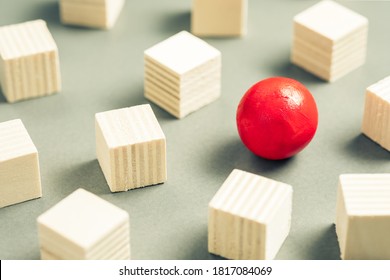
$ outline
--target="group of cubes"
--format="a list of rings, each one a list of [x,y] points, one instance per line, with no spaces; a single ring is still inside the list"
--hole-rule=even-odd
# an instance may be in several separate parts
[[[292,186],[240,170],[234,170],[209,203],[209,229],[208,246],[210,252],[231,259],[273,259],[290,231],[292,207]],[[37,218],[42,259],[130,259],[129,218],[127,212],[80,188]],[[95,117],[96,147],[98,160],[111,192],[117,192],[162,183],[167,180],[166,159],[166,138],[149,104],[97,113]],[[145,97],[178,118],[182,118],[220,97],[221,54],[218,50],[188,32],[183,31],[145,50]],[[324,1],[294,17],[294,37],[292,61],[325,80],[333,81],[364,63],[368,20],[330,1]],[[342,259],[375,258],[389,258],[390,240],[384,235],[390,228],[390,209],[384,201],[390,198],[390,174],[351,174],[340,176],[337,204],[336,228]],[[4,95],[9,102],[51,94],[60,90],[61,85],[57,47],[44,21],[39,20],[0,28],[0,59],[0,81]],[[38,152],[21,120],[0,123],[0,208],[42,196],[39,167]],[[202,36],[240,36],[246,33],[247,0],[193,0],[192,33]],[[367,88],[365,109],[362,132],[389,151],[390,145],[387,124],[390,101],[390,77]],[[115,21],[123,4],[122,0],[81,1],[73,0],[62,0],[60,4],[63,23],[87,25],[94,27],[110,28]],[[346,20],[354,24],[336,30],[334,23],[343,26]],[[221,18],[231,18],[230,24],[222,24]],[[77,16],[85,13],[93,15],[79,20]],[[18,40],[22,37],[30,43],[21,45]],[[36,69],[35,74],[30,76],[30,69]],[[312,64],[314,60],[324,65]]]

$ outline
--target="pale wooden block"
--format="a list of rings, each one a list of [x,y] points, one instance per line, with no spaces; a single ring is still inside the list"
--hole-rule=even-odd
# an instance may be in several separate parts
[[[230,259],[242,260],[247,259],[273,259],[276,255],[290,231],[292,204],[292,186],[257,175],[235,169],[232,172],[212,199],[209,205],[208,238],[208,246],[209,252]]]
[[[337,199],[336,228],[342,259],[390,259],[390,174],[342,174],[339,179]]]
[[[149,104],[108,111],[96,114],[96,143],[97,157],[108,184],[112,192],[125,191],[136,188],[163,183],[167,180],[166,159],[166,138],[150,106]]]
[[[248,0],[193,0],[192,3],[191,28],[192,33],[199,36],[244,36],[247,32],[247,24],[248,4]]]
[[[127,212],[83,189],[78,189],[38,217],[37,221],[38,225],[38,230],[42,259],[130,259],[129,225],[129,216]]]
[[[58,50],[55,42],[44,20],[36,20],[27,22],[0,27],[0,83],[4,95],[8,102],[15,102],[21,100],[52,94],[61,90],[61,81],[59,63]]]
[[[182,118],[219,98],[221,89],[221,53],[216,49],[197,37],[185,31],[182,31],[144,51],[145,65],[145,82],[144,87],[145,93],[145,97],[152,101],[173,115],[178,118]]]
[[[388,151],[390,151],[390,80],[390,76],[389,76],[370,86],[366,90],[365,103],[362,126],[362,132],[368,137]]]
[[[124,6],[125,0],[60,0],[60,10],[61,22],[65,24],[89,27],[94,28],[110,29],[114,26]]]
[[[0,123],[0,208],[40,197],[42,196],[40,172],[39,165],[38,152],[20,118],[19,119],[9,121]]]
[[[354,70],[365,63],[367,46],[368,20],[362,16],[333,1],[326,0],[320,2],[304,11],[294,17],[293,47],[291,53],[291,62],[324,80],[332,82]],[[334,68],[341,69],[336,71]]]

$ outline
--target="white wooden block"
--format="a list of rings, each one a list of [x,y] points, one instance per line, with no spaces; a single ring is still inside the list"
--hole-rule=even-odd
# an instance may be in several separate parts
[[[216,49],[197,37],[185,31],[182,31],[146,50],[144,54],[145,60],[145,97],[152,101],[170,113],[178,118],[182,118],[193,112],[214,101],[220,96],[221,86],[221,53]]]
[[[61,81],[59,63],[58,50],[55,42],[44,20],[37,20],[27,22],[0,27],[0,84],[4,95],[8,102],[12,102],[52,94],[61,90]]]
[[[294,36],[291,57],[291,61],[298,66],[327,81],[331,82],[336,80],[362,65],[366,59],[368,24],[368,19],[360,15],[333,1],[326,0],[320,2],[299,14],[294,17]]]
[[[199,36],[244,36],[247,32],[247,24],[248,4],[247,0],[193,0],[192,3],[191,30],[192,33]]]
[[[342,259],[390,259],[390,174],[344,174],[339,177],[339,182],[337,200],[336,227],[336,231],[338,238]]]
[[[365,135],[384,148],[389,151],[390,151],[390,80],[390,75],[388,77],[370,86],[366,90],[365,103],[363,119],[362,126],[362,131]]]
[[[40,246],[42,259],[88,259],[92,260],[101,259],[130,259],[129,224],[129,216],[127,212],[83,189],[78,189],[38,217],[37,221]]]
[[[42,196],[40,172],[39,165],[38,152],[21,120],[18,119],[0,123],[0,208],[40,197]]]
[[[61,21],[65,24],[82,26],[94,28],[110,29],[114,26],[124,6],[125,0],[60,0],[60,9]]]
[[[96,143],[97,157],[108,184],[112,192],[125,191],[136,188],[162,183],[167,180],[166,161],[166,141],[165,136],[149,104],[109,111],[96,114]]]
[[[236,169],[232,172],[212,199],[209,205],[208,244],[209,252],[230,259],[242,260],[245,259],[273,259],[276,255],[290,231],[292,204],[292,186],[260,176]]]

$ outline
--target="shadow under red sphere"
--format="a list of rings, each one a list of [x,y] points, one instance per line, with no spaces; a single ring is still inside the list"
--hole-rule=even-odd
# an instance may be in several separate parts
[[[273,77],[261,81],[253,85],[243,96],[238,106],[236,117],[238,132],[244,145],[255,154],[266,159],[278,160],[288,158],[298,153],[308,145],[314,136],[318,125],[318,112],[315,100],[310,92],[304,85],[293,79],[282,77]]]

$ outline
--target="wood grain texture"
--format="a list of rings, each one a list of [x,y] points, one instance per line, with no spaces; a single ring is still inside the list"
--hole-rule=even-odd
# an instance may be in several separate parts
[[[167,180],[166,159],[166,138],[150,106],[151,105],[140,105],[127,108],[114,110],[96,114],[96,137],[97,157],[108,184],[112,192],[125,191],[131,189],[163,183]]]
[[[235,169],[232,172],[212,199],[209,204],[209,218],[208,247],[210,252],[224,257],[230,259],[273,259],[279,250],[288,234],[290,229],[292,205],[292,186],[272,180],[264,177]]]
[[[129,216],[127,212],[117,207],[93,194],[82,189],[78,189],[37,218],[38,230],[42,259],[48,259],[52,258],[59,259],[130,259],[129,224]]]
[[[38,97],[52,94],[61,90],[61,81],[58,50],[55,42],[44,20],[36,20],[27,22],[0,27],[0,83],[4,94],[8,102],[15,102],[21,100]]]
[[[337,195],[336,228],[342,259],[355,259],[359,260],[366,259],[390,259],[390,239],[388,233],[390,230],[390,174],[382,174],[344,174],[340,175]]]
[[[390,76],[372,85],[367,88],[366,92],[364,110],[362,125],[362,132],[371,139],[390,152]]]
[[[221,90],[221,55],[219,51],[202,40],[185,31],[183,31],[155,45],[144,52],[144,93],[145,97],[158,105],[177,118],[182,118],[219,98]]]
[[[293,20],[293,41],[290,60],[293,63],[320,78],[327,81],[332,82],[342,77],[365,63],[367,50],[368,20],[364,17],[335,2],[326,0],[318,3],[295,16]]]

